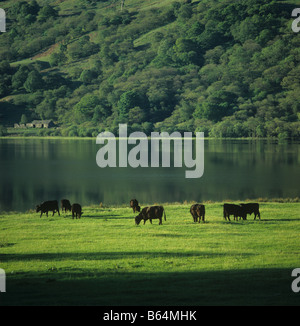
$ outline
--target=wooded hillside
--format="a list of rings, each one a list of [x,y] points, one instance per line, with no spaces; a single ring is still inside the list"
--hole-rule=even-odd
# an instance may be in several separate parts
[[[130,131],[143,131],[148,134],[152,131],[204,131],[206,136],[217,137],[262,137],[299,138],[300,134],[300,46],[300,33],[294,33],[291,28],[292,20],[291,14],[296,4],[283,1],[248,0],[232,1],[227,0],[177,1],[133,0],[119,1],[115,0],[17,1],[1,1],[1,7],[6,10],[7,32],[0,35],[0,124],[7,127],[16,122],[38,119],[52,119],[61,127],[54,131],[41,129],[40,134],[52,133],[64,136],[94,136],[105,129],[117,133],[119,123],[127,123]]]

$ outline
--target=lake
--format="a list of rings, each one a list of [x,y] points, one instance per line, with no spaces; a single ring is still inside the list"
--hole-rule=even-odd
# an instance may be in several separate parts
[[[287,197],[294,198],[299,196],[300,159],[299,142],[289,142],[279,143],[269,140],[225,140],[213,139],[205,140],[204,149],[204,173],[202,177],[197,179],[185,179],[186,166],[179,168],[175,167],[137,168],[100,168],[96,163],[96,155],[101,146],[96,144],[96,139],[7,139],[1,138],[0,143],[0,211],[24,211],[35,208],[41,201],[67,198],[72,203],[76,202],[83,205],[97,204],[112,205],[129,204],[130,199],[137,198],[142,205],[167,202],[243,200],[247,199]]]

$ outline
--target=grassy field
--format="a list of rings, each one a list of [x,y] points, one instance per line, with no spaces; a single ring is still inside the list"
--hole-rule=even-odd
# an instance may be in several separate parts
[[[6,271],[6,293],[1,294],[0,305],[138,305],[300,305],[300,294],[291,291],[292,278],[291,273],[294,268],[300,267],[299,238],[300,232],[299,203],[264,202],[260,204],[261,220],[253,220],[253,215],[245,221],[224,221],[222,215],[222,203],[206,203],[206,223],[194,223],[189,212],[190,204],[164,204],[167,220],[158,226],[158,220],[154,220],[152,225],[147,221],[145,225],[136,226],[134,222],[134,214],[129,207],[83,207],[84,215],[80,220],[72,220],[70,213],[39,218],[39,213],[32,212],[22,213],[6,213],[0,215],[0,267]]]

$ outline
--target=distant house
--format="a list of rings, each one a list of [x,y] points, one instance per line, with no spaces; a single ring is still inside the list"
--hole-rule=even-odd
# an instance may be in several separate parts
[[[52,120],[35,120],[29,123],[23,124],[19,124],[15,123],[14,125],[14,128],[51,128],[55,126]]]
[[[54,124],[52,120],[35,120],[30,123],[28,123],[27,122],[26,127],[33,128],[49,128],[54,127]]]

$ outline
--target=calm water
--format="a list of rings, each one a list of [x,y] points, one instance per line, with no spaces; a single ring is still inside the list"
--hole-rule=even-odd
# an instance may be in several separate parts
[[[299,197],[300,157],[299,142],[278,144],[272,141],[224,140],[205,140],[205,156],[204,175],[198,179],[185,179],[185,173],[186,167],[180,168],[99,168],[96,163],[96,154],[102,145],[97,145],[95,140],[88,139],[68,140],[36,139],[0,139],[0,211],[6,211],[10,210],[23,211],[34,208],[39,203],[46,200],[68,198],[72,203],[77,202],[83,205],[96,204],[128,204],[131,198],[137,198],[142,205],[176,201],[180,202],[194,200],[200,202],[205,200],[222,201],[228,199],[235,200],[254,199],[260,197]]]

